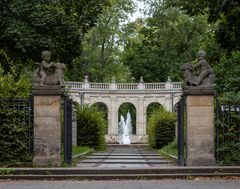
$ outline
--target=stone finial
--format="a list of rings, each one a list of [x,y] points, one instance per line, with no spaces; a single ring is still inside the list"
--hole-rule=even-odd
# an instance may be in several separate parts
[[[88,83],[88,76],[84,76],[84,82],[87,83]]]
[[[139,83],[144,83],[143,77],[141,75]]]
[[[113,75],[111,82],[113,84],[117,83],[116,82],[115,77]]]
[[[168,76],[167,82],[171,83],[172,81],[170,76]]]

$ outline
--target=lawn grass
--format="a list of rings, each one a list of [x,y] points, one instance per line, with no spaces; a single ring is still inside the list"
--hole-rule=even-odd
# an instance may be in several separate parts
[[[174,141],[161,149],[159,150],[162,151],[173,156],[176,156],[177,158],[178,153],[177,140],[175,139]]]
[[[72,156],[73,156],[84,153],[85,152],[92,150],[90,147],[86,146],[72,146]]]

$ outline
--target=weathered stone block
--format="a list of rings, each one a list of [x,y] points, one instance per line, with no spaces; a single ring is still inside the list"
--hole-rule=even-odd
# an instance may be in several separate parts
[[[212,106],[188,106],[187,111],[188,116],[200,117],[199,116],[199,115],[207,117],[208,116],[211,114],[214,114],[214,107]]]
[[[188,96],[187,98],[187,102],[188,106],[212,106],[213,104],[213,96]]]
[[[34,96],[34,156],[33,161],[34,165],[39,166],[50,166],[48,165],[57,166],[61,166],[61,96],[57,95],[54,96],[53,94],[49,95],[43,95],[42,94]]]
[[[215,165],[214,148],[214,109],[213,96],[201,96],[188,96],[186,101],[187,105],[187,157],[186,164],[189,166],[210,166]]]
[[[199,116],[195,115],[194,116],[192,115],[193,116],[189,115],[188,113],[188,117],[191,116],[191,117],[192,118],[187,120],[187,125],[190,125],[195,128],[199,127],[198,128],[207,127],[209,128],[210,126],[211,128],[214,123],[214,118],[212,116],[208,116],[199,114]],[[206,128],[202,128],[204,129]]]

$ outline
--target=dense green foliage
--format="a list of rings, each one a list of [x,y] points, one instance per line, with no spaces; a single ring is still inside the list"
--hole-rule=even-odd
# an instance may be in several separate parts
[[[173,114],[167,111],[162,108],[152,113],[147,126],[148,142],[149,146],[153,148],[161,148],[173,141],[175,136],[175,128],[176,116]]]
[[[151,114],[158,110],[159,109],[164,107],[160,104],[161,103],[154,102],[150,104],[149,104],[147,108],[147,122],[148,120],[151,116]]]
[[[29,0],[19,0],[15,1],[7,0],[0,0],[0,49],[4,49],[9,55],[20,66],[29,66],[28,58],[37,61],[39,60],[41,51],[46,50],[50,50],[54,56],[53,58],[58,59],[62,62],[69,64],[71,64],[73,58],[79,56],[81,53],[81,48],[82,36],[91,28],[96,24],[98,17],[102,12],[105,7],[110,6],[110,0],[84,0],[76,1],[54,0],[49,1]]]
[[[240,105],[240,93],[234,93],[230,92],[224,94],[219,97],[219,106],[221,105],[226,105],[225,110],[225,111],[219,107],[218,114],[218,118],[216,121],[216,126],[218,130],[218,137],[217,156],[218,164],[225,165],[239,165],[240,163],[240,133],[239,129],[240,125],[240,117],[239,110],[237,111],[230,110],[229,107],[233,107],[236,105]]]
[[[123,58],[123,62],[131,68],[132,76],[137,79],[143,76],[145,82],[163,82],[167,80],[167,76],[171,76],[174,81],[178,81],[182,79],[182,73],[179,69],[181,64],[195,60],[195,54],[200,48],[204,48],[208,42],[213,37],[214,25],[208,25],[206,16],[197,16],[191,17],[182,13],[177,8],[168,8],[162,4],[159,4],[154,10],[151,16],[147,18],[144,22],[137,21],[134,32],[139,32],[128,39]]]
[[[27,98],[30,94],[31,84],[26,70],[25,74],[18,75],[14,62],[11,60],[3,50],[0,50],[0,98]]]
[[[76,116],[77,114],[77,145],[80,146],[88,146],[95,149],[101,149],[105,147],[105,138],[106,122],[104,118],[104,114],[102,112],[98,111],[93,107],[85,106],[81,107],[77,107]]]
[[[27,162],[31,161],[32,156],[33,155],[29,153],[29,143],[32,139],[29,138],[28,133],[29,135],[30,126],[26,120],[25,120],[28,115],[24,110],[10,109],[7,104],[3,103],[5,102],[0,102],[0,147],[1,145],[0,152],[0,161],[1,163],[10,164],[15,164],[21,162]]]
[[[124,36],[123,37],[124,32],[122,30],[122,22],[127,19],[127,14],[133,12],[133,4],[131,0],[123,0],[119,1],[113,0],[112,2],[112,6],[104,10],[102,15],[99,18],[96,26],[85,35],[84,34],[83,47],[83,52],[80,57],[76,58],[74,61],[74,68],[69,72],[68,77],[73,80],[82,80],[81,76],[88,75],[90,81],[101,82],[107,82],[111,81],[112,77],[114,76],[118,82],[127,81],[130,77],[130,73],[128,69],[120,60],[122,43]]]
[[[108,122],[108,107],[106,106],[107,105],[101,102],[98,102],[92,105],[97,109],[95,110],[97,110],[102,112],[104,116],[104,118],[107,124]],[[108,134],[108,125],[107,125],[105,134]]]
[[[217,88],[220,93],[223,92],[228,92],[232,91],[239,92],[240,90],[240,63],[239,65],[240,59],[240,51],[235,51],[237,52],[232,52],[231,56],[222,55],[222,56],[219,61],[215,66],[216,75],[217,81]]]
[[[219,44],[229,52],[240,50],[240,44],[239,42],[240,36],[239,32],[240,28],[240,22],[239,18],[240,14],[240,4],[238,0],[210,0],[206,1],[202,0],[166,0],[167,4],[171,6],[179,7],[189,15],[208,14],[208,22],[218,22],[218,27],[216,31],[216,39]]]

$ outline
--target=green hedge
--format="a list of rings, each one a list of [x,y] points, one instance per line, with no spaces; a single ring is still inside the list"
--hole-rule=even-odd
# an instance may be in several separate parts
[[[175,137],[175,128],[176,116],[173,114],[169,112],[168,112],[162,108],[158,110],[157,110],[151,114],[151,116],[149,119],[147,127],[148,139],[148,144],[149,144],[151,148],[161,148],[173,141]]]
[[[224,112],[219,111],[219,115],[215,121],[215,125],[218,131],[218,141],[219,143],[216,149],[217,154],[217,164],[222,165],[240,165],[240,146],[239,135],[240,133],[238,129],[240,122],[240,116],[239,112],[229,111],[228,110]],[[224,105],[231,106],[239,105],[240,103],[240,92],[227,92],[220,95],[219,94],[218,102],[218,106]]]
[[[6,164],[15,164],[21,162],[27,162],[31,161],[32,156],[33,155],[29,153],[29,143],[31,140],[31,138],[29,138],[28,134],[30,127],[26,122],[25,119],[27,115],[26,111],[21,110],[21,111],[14,109],[5,109],[1,108],[0,111],[0,162]]]
[[[76,110],[77,118],[77,145],[80,146],[88,146],[95,149],[103,149],[105,146],[105,140],[106,120],[104,119],[104,115],[101,111],[97,111],[95,107],[84,106],[82,107],[77,107],[77,112]]]

